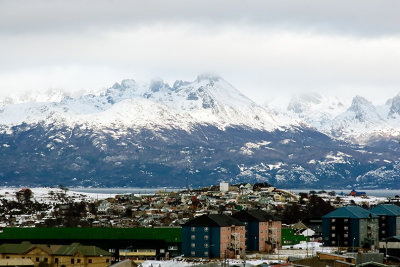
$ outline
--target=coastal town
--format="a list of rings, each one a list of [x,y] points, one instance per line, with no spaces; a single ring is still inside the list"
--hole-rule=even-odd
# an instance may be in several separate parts
[[[358,257],[376,260],[379,264],[395,262],[399,252],[400,218],[400,196],[386,197],[375,197],[353,189],[350,193],[321,190],[295,193],[291,191],[277,188],[265,183],[231,185],[225,181],[218,185],[204,188],[173,191],[162,190],[152,193],[97,194],[73,191],[61,186],[54,188],[4,188],[0,190],[0,210],[1,214],[0,251],[1,258],[10,259],[12,255],[4,254],[3,250],[10,252],[9,246],[19,245],[40,250],[40,245],[47,244],[79,247],[93,246],[102,251],[105,266],[126,261],[145,266],[146,262],[163,260],[198,263],[215,260],[217,265],[230,260],[255,261],[262,265],[262,259],[278,264],[305,261],[310,257],[331,261],[344,260],[327,254],[339,251],[343,257],[354,258],[353,263],[359,262],[357,253],[369,253],[370,258],[362,254]],[[47,260],[53,257],[52,262],[59,258],[52,255],[48,255]],[[343,251],[354,254],[343,256]],[[100,239],[109,240],[105,244]],[[86,266],[92,266],[86,260]],[[19,255],[20,260],[26,256]],[[35,266],[41,262],[40,257]]]

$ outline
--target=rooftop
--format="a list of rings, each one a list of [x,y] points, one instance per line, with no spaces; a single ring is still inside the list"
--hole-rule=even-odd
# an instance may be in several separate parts
[[[266,222],[270,220],[274,220],[273,216],[267,212],[259,209],[251,209],[249,210],[243,210],[236,213],[232,215],[235,218],[241,221],[250,222],[254,221],[261,222]]]
[[[346,207],[342,207],[323,216],[323,218],[355,218],[359,219],[366,218],[377,218],[377,215],[369,211],[357,206],[344,206]]]
[[[184,224],[183,226],[206,226],[213,227],[211,226],[222,227],[234,225],[237,226],[242,226],[245,224],[244,223],[230,216],[222,214],[210,214],[208,215],[203,215],[193,219]]]
[[[400,207],[394,204],[381,204],[371,209],[370,211],[378,215],[385,215],[400,216]]]

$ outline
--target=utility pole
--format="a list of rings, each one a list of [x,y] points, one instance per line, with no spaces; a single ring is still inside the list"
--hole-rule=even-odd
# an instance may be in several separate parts
[[[244,248],[243,255],[243,266],[245,267],[246,265],[246,248]]]

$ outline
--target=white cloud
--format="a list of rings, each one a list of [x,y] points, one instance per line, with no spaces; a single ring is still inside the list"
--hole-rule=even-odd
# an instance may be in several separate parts
[[[274,96],[302,91],[317,91],[330,94],[363,95],[375,102],[381,102],[397,93],[400,88],[400,55],[398,51],[400,44],[399,18],[394,10],[398,2],[385,0],[386,6],[373,1],[356,1],[342,5],[334,1],[295,1],[228,1],[217,2],[205,1],[202,5],[195,1],[185,1],[153,2],[117,1],[87,1],[0,1],[0,98],[16,92],[62,88],[69,91],[104,88],[116,81],[125,78],[144,80],[157,76],[171,82],[176,79],[193,80],[197,74],[205,72],[216,72],[257,102],[264,102]]]

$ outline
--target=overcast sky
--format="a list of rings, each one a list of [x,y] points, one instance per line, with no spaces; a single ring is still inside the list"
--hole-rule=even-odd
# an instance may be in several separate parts
[[[70,92],[85,90],[96,91],[110,86],[116,81],[127,78],[142,80],[160,78],[172,83],[175,79],[194,80],[200,73],[214,73],[219,75],[258,103],[265,103],[275,98],[303,92],[319,92],[323,94],[346,96],[362,95],[375,103],[379,104],[400,92],[400,0],[363,0],[345,1],[301,0],[257,1],[235,0],[158,0],[135,1],[129,0],[47,0],[0,0],[0,98],[20,92],[46,91],[50,89],[60,89]]]

